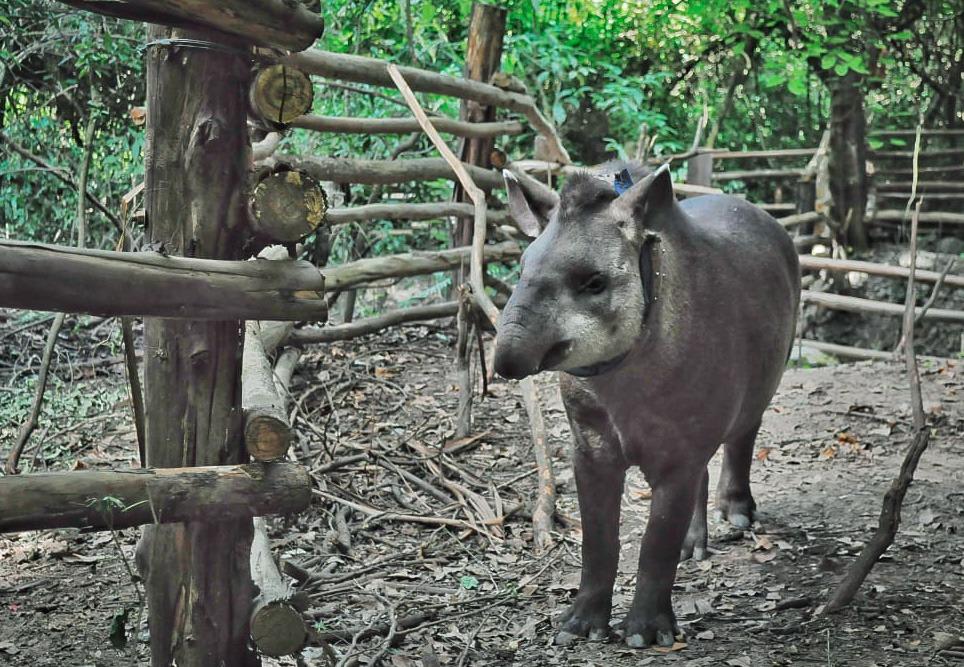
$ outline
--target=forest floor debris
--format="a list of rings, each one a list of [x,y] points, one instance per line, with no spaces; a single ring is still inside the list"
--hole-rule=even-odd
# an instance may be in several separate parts
[[[907,383],[902,364],[877,361],[787,372],[758,439],[752,477],[761,515],[750,531],[736,531],[711,520],[710,560],[682,563],[674,593],[675,608],[687,640],[672,649],[635,651],[615,642],[552,646],[553,622],[578,587],[580,529],[573,476],[568,463],[569,430],[552,377],[538,379],[559,486],[554,547],[537,558],[531,544],[531,501],[536,479],[525,413],[515,386],[499,380],[490,385],[491,396],[477,403],[472,437],[455,439],[454,329],[419,325],[351,342],[308,348],[292,384],[292,410],[298,437],[292,452],[312,471],[316,494],[310,510],[296,517],[268,520],[273,543],[309,600],[308,612],[326,645],[306,650],[303,665],[368,664],[374,656],[392,667],[439,665],[840,665],[960,665],[964,651],[964,498],[959,481],[964,471],[964,364],[921,363],[925,407],[938,422],[906,504],[898,541],[872,573],[852,608],[829,618],[814,615],[874,527],[881,495],[895,472],[911,432]],[[139,603],[110,535],[63,530],[0,537],[0,664],[127,666],[146,663],[145,644],[111,645],[111,625]],[[137,465],[136,445],[125,392],[119,337],[99,320],[69,318],[43,423],[22,462],[36,470]],[[649,490],[639,474],[631,474],[624,494],[623,551],[615,595],[614,620],[627,608],[632,592],[637,549],[648,509]],[[0,385],[22,386],[37,361],[22,336],[43,334],[41,326],[0,339],[25,353],[0,356]],[[138,531],[126,530],[118,541],[130,557]],[[9,443],[17,423],[3,423],[2,440]],[[296,665],[292,658],[264,664]],[[24,323],[7,322],[9,332]]]

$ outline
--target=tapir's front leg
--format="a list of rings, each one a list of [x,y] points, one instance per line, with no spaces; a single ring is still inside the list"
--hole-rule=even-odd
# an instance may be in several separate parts
[[[698,488],[702,481],[705,467],[697,464],[690,466],[682,462],[670,475],[651,479],[652,491],[651,513],[643,539],[640,554],[636,593],[623,627],[626,643],[633,648],[641,648],[657,642],[661,646],[673,645],[677,627],[671,601],[671,594],[681,550],[692,515]]]
[[[575,442],[573,460],[582,528],[582,570],[579,590],[572,606],[563,616],[556,644],[567,645],[577,637],[588,637],[594,640],[605,639],[609,633],[613,587],[618,568],[620,504],[624,483],[626,467],[614,438],[606,438],[570,419]]]

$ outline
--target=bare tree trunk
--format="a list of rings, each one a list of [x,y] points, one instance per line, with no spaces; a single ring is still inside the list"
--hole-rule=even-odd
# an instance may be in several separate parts
[[[487,82],[500,69],[507,9],[477,2],[472,5],[472,14],[469,30],[464,77],[469,79]],[[452,294],[458,295],[460,304],[458,323],[457,363],[460,391],[457,421],[458,437],[466,437],[471,430],[473,389],[471,378],[471,342],[476,327],[469,315],[468,299],[462,292],[462,285],[468,281],[468,265],[461,265],[453,275]],[[490,155],[495,144],[494,138],[465,138],[462,142],[460,158],[462,162],[491,169]],[[472,122],[490,122],[496,119],[497,108],[483,106],[476,101],[463,100],[460,110],[460,120]],[[474,218],[464,217],[457,219],[452,236],[452,246],[472,246]],[[468,202],[472,199],[457,182],[453,189],[453,201]]]
[[[506,20],[506,9],[481,3],[474,3],[470,22],[464,75],[466,79],[488,82],[492,75],[500,69]],[[462,143],[460,155],[461,162],[487,168],[491,167],[489,156],[494,145],[494,138],[465,138]],[[471,122],[490,122],[496,119],[497,107],[483,106],[476,101],[464,100],[460,108],[460,120]],[[471,217],[459,218],[453,234],[452,246],[471,246],[473,221]],[[453,201],[470,202],[469,198],[457,182],[453,191]],[[466,272],[462,268],[456,274],[453,290],[466,280]]]
[[[866,249],[868,240],[864,220],[867,193],[866,168],[866,121],[863,94],[860,75],[851,71],[845,75],[828,81],[831,97],[829,168],[832,202],[831,215],[843,232],[843,240],[858,250]]]
[[[152,46],[147,51],[147,87],[146,210],[151,242],[163,242],[171,254],[217,259],[240,259],[244,228],[243,186],[251,158],[246,125],[249,68],[246,59],[229,50]],[[220,522],[148,526],[139,547],[139,562],[145,565],[153,666],[162,667],[252,666],[261,664],[250,645],[249,622],[253,593],[248,558],[253,532],[251,519],[233,519]],[[145,431],[149,467],[177,467],[242,463],[246,459],[241,441],[240,379],[241,329],[238,321],[145,319]],[[149,39],[184,37],[212,42],[219,36],[152,27]]]

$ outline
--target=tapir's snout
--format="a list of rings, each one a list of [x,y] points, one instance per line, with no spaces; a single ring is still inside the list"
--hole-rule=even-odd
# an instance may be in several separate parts
[[[517,348],[507,349],[507,346],[499,342],[496,347],[494,366],[496,373],[505,378],[518,380],[537,373],[537,363],[532,356]]]
[[[494,367],[498,374],[508,379],[521,379],[535,374],[544,370],[553,370],[564,360],[572,346],[572,342],[567,340],[557,342],[547,347],[543,344],[528,344],[518,336],[511,335],[498,338],[495,352]]]

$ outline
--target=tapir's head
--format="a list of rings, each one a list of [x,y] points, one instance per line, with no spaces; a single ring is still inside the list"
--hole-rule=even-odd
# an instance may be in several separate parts
[[[523,254],[520,279],[500,318],[494,362],[496,371],[504,377],[518,379],[546,370],[560,370],[583,376],[596,375],[612,367],[630,351],[641,332],[646,301],[641,266],[641,251],[652,221],[675,204],[667,166],[630,185],[583,173],[571,176],[555,199],[528,197],[515,174],[504,172],[508,193],[510,213],[526,234],[537,237]]]

